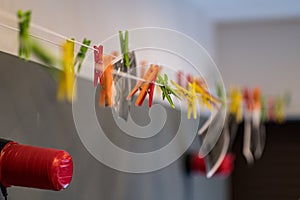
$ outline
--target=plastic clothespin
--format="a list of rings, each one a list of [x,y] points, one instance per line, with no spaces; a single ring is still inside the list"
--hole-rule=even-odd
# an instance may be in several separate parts
[[[129,94],[127,97],[127,100],[130,100],[133,95],[139,90],[137,89],[141,89],[141,90],[136,100],[136,106],[141,106],[145,98],[147,93],[149,93],[149,107],[153,106],[152,105],[152,101],[154,92],[154,88],[155,84],[154,83],[156,80],[158,72],[159,74],[160,68],[158,65],[153,65],[153,63],[142,78],[148,82],[138,81],[137,83],[133,89]]]
[[[281,97],[277,97],[276,101],[275,102],[275,118],[276,122],[281,123],[284,121],[284,99]]]
[[[260,88],[257,87],[253,89],[253,109],[257,109],[260,110],[261,108],[261,92]]]
[[[101,45],[98,46],[100,47],[94,46],[94,63],[95,61],[94,68],[94,87],[97,87],[98,83],[98,79],[101,84],[102,80],[103,66],[103,46]]]
[[[22,59],[28,60],[30,56],[31,49],[31,45],[29,32],[30,20],[31,15],[31,11],[28,11],[24,12],[21,10],[19,10],[17,14],[19,21],[19,57],[24,58]]]
[[[190,85],[187,83],[193,83],[194,78],[193,77],[191,74],[187,74],[186,78],[187,80],[186,88],[188,89],[188,85]]]
[[[174,107],[175,109],[175,106],[170,96],[170,94],[172,94],[178,98],[180,99],[180,98],[172,88],[171,90],[171,88],[168,84],[168,78],[166,74],[164,74],[164,78],[159,74],[158,74],[156,82],[162,85],[159,87],[161,88],[163,101],[166,98],[173,109]]]
[[[183,80],[182,79],[184,76],[184,72],[180,70],[177,72],[177,81],[178,85],[182,86],[183,84],[182,85]]]
[[[63,67],[63,73],[62,73],[59,85],[57,96],[59,100],[62,100],[66,97],[69,102],[73,101],[72,100],[73,94],[74,79],[75,74],[74,69],[74,43],[73,38],[72,40],[68,40],[62,45],[63,53],[63,63],[62,61]]]
[[[261,121],[264,122],[266,121],[268,117],[267,106],[267,102],[265,97],[263,96],[261,96]]]
[[[252,111],[253,107],[252,97],[251,96],[250,92],[248,88],[244,88],[243,93],[243,97],[247,111]]]
[[[243,97],[240,89],[232,86],[230,88],[230,94],[229,94],[231,102],[230,103],[230,113],[235,116],[237,122],[241,122],[242,120],[242,103]]]
[[[267,110],[268,116],[268,120],[270,121],[274,121],[275,119],[275,102],[273,98],[271,97],[269,97],[268,100],[267,104],[268,104]]]
[[[195,119],[197,118],[196,107],[196,100],[197,98],[195,88],[195,84],[193,84],[189,83],[188,88],[188,90],[187,90],[179,85],[173,81],[171,80],[170,82],[177,88],[176,92],[181,96],[187,100],[188,106],[188,114],[187,116],[189,120],[191,116],[191,112],[193,112],[193,118]]]
[[[222,102],[219,99],[210,94],[206,88],[205,87],[203,83],[199,79],[197,82],[196,78],[193,83],[195,83],[195,89],[196,93],[200,94],[201,96],[201,102],[199,98],[200,103],[204,104],[205,105],[211,110],[214,108],[212,106],[216,107],[218,109],[220,108],[217,105],[218,102]]]
[[[224,91],[223,90],[221,83],[216,83],[216,90],[217,96],[219,99],[221,104],[221,108],[223,108],[225,105],[225,101],[226,95]]]
[[[126,29],[125,34],[125,35],[124,37],[122,31],[119,31],[119,35],[120,43],[121,51],[123,55],[124,65],[129,68],[130,66],[129,58],[128,41],[128,32]]]
[[[193,99],[188,100],[188,105],[189,103],[188,110],[188,118],[189,120],[192,112],[193,114],[193,118],[196,119],[197,117],[196,102],[195,98],[191,98]],[[196,96],[196,84],[194,81],[193,83],[189,83],[188,86],[188,90],[193,94],[191,95]]]
[[[100,83],[101,89],[99,95],[99,106],[112,106],[113,104],[113,71],[114,67],[112,63],[112,57],[110,56],[104,56],[103,61],[104,68],[105,68],[102,75]]]
[[[85,38],[84,39],[82,43],[85,45],[87,45],[87,46],[83,46],[83,44],[80,48],[79,51],[76,56],[75,63],[76,66],[78,62],[77,72],[80,72],[81,67],[83,62],[86,55],[87,50],[88,52],[88,47],[86,47],[90,45],[91,42],[92,41]]]

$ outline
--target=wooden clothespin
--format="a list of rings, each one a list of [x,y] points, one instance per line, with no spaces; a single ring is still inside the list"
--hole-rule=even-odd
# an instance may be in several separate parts
[[[136,106],[141,106],[148,92],[149,94],[149,107],[153,106],[152,105],[153,96],[154,92],[155,82],[158,74],[160,70],[160,66],[151,64],[149,69],[147,71],[143,77],[143,79],[147,81],[148,82],[138,81],[137,83],[131,92],[128,94],[127,99],[128,100],[130,100],[135,93],[140,89],[141,90],[136,100]]]
[[[94,87],[97,87],[98,83],[98,79],[101,84],[102,80],[103,66],[103,46],[101,45],[98,46],[100,47],[94,46],[94,63],[95,61],[94,68]]]
[[[162,99],[164,100],[166,98],[173,109],[174,107],[175,109],[175,106],[170,96],[172,94],[178,98],[180,99],[180,98],[176,93],[168,84],[168,78],[166,74],[164,74],[164,79],[159,73],[157,76],[157,83],[161,84],[160,88],[162,92]]]
[[[124,37],[122,31],[119,31],[119,37],[120,41],[121,53],[122,51],[124,64],[128,69],[130,66],[129,58],[128,39],[128,32],[126,29],[125,34],[125,35]]]
[[[19,57],[24,58],[22,59],[28,60],[30,56],[31,49],[31,45],[29,32],[30,20],[31,15],[31,11],[28,11],[24,12],[21,10],[19,10],[17,14],[19,21]]]
[[[99,106],[109,106],[109,107],[113,105],[113,71],[112,56],[104,56],[103,59],[104,70],[102,73],[100,84],[99,102]]]
[[[72,40],[68,40],[62,45],[63,55],[63,62],[62,60],[63,68],[63,72],[62,72],[58,90],[57,96],[59,100],[63,100],[65,97],[70,102],[71,102],[73,97],[74,91],[73,89],[75,76],[74,67],[74,43],[73,38]]]
[[[197,118],[196,101],[197,98],[195,88],[195,83],[189,83],[188,88],[188,90],[187,90],[179,85],[173,81],[171,79],[171,83],[178,89],[176,90],[177,94],[178,94],[187,100],[188,106],[188,114],[187,116],[189,120],[191,116],[192,111],[193,113],[193,118],[195,119]]]
[[[76,66],[78,63],[77,72],[80,72],[82,64],[86,55],[86,53],[88,49],[88,47],[86,47],[90,45],[91,42],[92,41],[85,38],[84,39],[82,43],[85,45],[88,45],[86,46],[84,46],[82,45],[79,50],[79,51],[76,56],[75,63]]]

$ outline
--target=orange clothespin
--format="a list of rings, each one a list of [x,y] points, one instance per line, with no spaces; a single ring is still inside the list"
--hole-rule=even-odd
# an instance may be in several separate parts
[[[112,57],[110,56],[104,56],[103,60],[104,70],[102,73],[100,81],[100,85],[99,102],[99,106],[112,106],[113,104],[113,70]]]
[[[72,40],[67,40],[63,45],[62,47],[63,51],[63,71],[61,75],[61,78],[59,83],[57,97],[59,100],[63,100],[66,97],[69,102],[73,101],[72,100],[73,94],[74,79],[75,74],[74,69],[74,41]]]
[[[159,74],[160,68],[158,65],[155,65],[151,64],[150,67],[144,75],[143,78],[145,80],[149,82],[138,81],[134,88],[133,89],[129,94],[127,97],[127,100],[130,100],[133,95],[139,90],[137,89],[141,89],[141,90],[136,100],[136,106],[141,106],[148,92],[149,94],[149,107],[153,106],[152,105],[153,96],[154,92],[154,88],[155,84],[154,83],[156,80],[158,72]]]
[[[261,92],[260,88],[257,87],[253,89],[253,109],[257,109],[260,110],[261,108]]]
[[[94,87],[97,87],[98,83],[98,79],[101,84],[102,80],[103,66],[103,46],[101,45],[98,46],[100,47],[94,46],[94,63],[95,61],[94,68]]]

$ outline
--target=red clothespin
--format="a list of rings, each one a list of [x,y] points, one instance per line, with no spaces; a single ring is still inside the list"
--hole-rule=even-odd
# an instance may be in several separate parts
[[[246,108],[248,111],[252,111],[253,107],[252,98],[250,92],[248,88],[244,88],[243,95],[246,107]]]
[[[97,87],[98,81],[98,79],[101,84],[102,82],[103,65],[103,46],[101,45],[98,46],[100,47],[94,46],[94,59],[95,63],[94,68],[94,87]]]
[[[184,72],[180,70],[177,72],[177,81],[178,85],[183,86],[182,81],[182,77],[184,76]]]
[[[139,81],[127,97],[127,100],[131,100],[129,99],[139,90],[137,89],[141,89],[136,101],[136,106],[141,106],[148,92],[149,94],[149,107],[151,107],[153,98],[154,88],[155,84],[154,83],[160,70],[160,67],[156,65],[150,65],[150,67],[147,71],[143,77],[144,80],[149,81],[147,82]]]
[[[189,83],[193,83],[194,78],[193,77],[191,74],[187,74],[187,78],[186,76],[187,80],[186,88],[188,88]]]

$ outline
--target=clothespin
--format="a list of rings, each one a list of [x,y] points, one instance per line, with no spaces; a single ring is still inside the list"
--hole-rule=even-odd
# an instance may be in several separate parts
[[[253,89],[253,109],[259,109],[260,111],[261,105],[261,92],[260,88],[257,87]]]
[[[240,89],[238,88],[230,87],[230,101],[231,99],[230,106],[230,113],[235,116],[237,122],[241,122],[242,120],[242,101],[243,97]]]
[[[187,74],[187,78],[186,76],[187,82],[186,86],[187,90],[188,88],[189,83],[193,83],[194,78],[193,77],[191,74]]]
[[[253,108],[253,104],[250,92],[248,88],[244,88],[243,94],[243,98],[245,103],[246,108],[248,111],[252,111]]]
[[[180,99],[180,98],[172,88],[171,90],[171,88],[168,84],[168,78],[166,74],[164,74],[164,78],[159,74],[158,73],[156,82],[160,84],[160,88],[162,92],[162,99],[164,100],[166,98],[173,109],[174,107],[175,109],[175,106],[170,96],[170,94],[172,94],[178,98]]]
[[[243,154],[248,163],[251,164],[254,162],[254,156],[251,150],[251,139],[252,123],[251,125],[252,111],[253,105],[252,101],[252,97],[249,90],[246,88],[244,88],[243,95],[243,97],[246,109],[246,112],[243,113],[245,114],[244,117],[245,121],[244,126],[244,133],[243,150]]]
[[[282,97],[278,97],[275,102],[275,118],[278,123],[282,123],[284,120],[284,101]]]
[[[226,95],[223,91],[222,86],[220,83],[216,83],[216,90],[217,96],[219,99],[221,103],[221,104],[222,109],[224,105],[225,107],[225,101]]]
[[[101,78],[100,85],[99,102],[99,106],[112,106],[113,104],[113,70],[112,57],[110,56],[104,56],[103,61],[104,61],[103,64],[105,69],[104,70]]]
[[[28,11],[24,12],[21,10],[19,10],[17,14],[19,21],[19,55],[20,57],[26,59],[24,60],[28,60],[30,56],[31,46],[29,31],[30,19],[31,15],[31,11]]]
[[[177,81],[178,85],[182,86],[183,84],[182,85],[183,80],[182,79],[184,76],[184,72],[180,70],[177,72]]]
[[[77,72],[80,72],[81,67],[83,62],[86,55],[86,53],[88,49],[88,47],[82,45],[79,50],[79,51],[76,56],[75,63],[76,66],[78,62],[78,65]],[[89,46],[91,42],[92,41],[85,38],[84,39],[82,43],[85,45]]]
[[[124,37],[122,31],[119,31],[119,35],[120,43],[121,51],[123,55],[124,65],[129,68],[130,67],[129,56],[128,51],[129,53],[128,46],[128,32],[126,29],[125,34],[125,35]]]
[[[94,63],[95,61],[94,68],[94,87],[97,87],[98,83],[98,79],[101,84],[102,80],[103,66],[103,46],[101,45],[98,46],[100,47],[94,46]]]
[[[72,40],[68,40],[62,45],[63,53],[63,63],[62,61],[63,67],[63,72],[62,72],[58,90],[57,96],[59,100],[62,100],[66,97],[69,102],[73,101],[72,100],[73,95],[74,77],[75,74],[74,69],[74,43],[73,38]]]
[[[268,100],[267,105],[268,103],[267,109],[268,107],[268,121],[274,121],[275,119],[275,111],[274,113],[275,109],[275,101],[273,97],[269,97]]]
[[[139,63],[140,67],[140,77],[143,77],[146,71],[147,62],[144,60]]]
[[[160,67],[157,65],[153,65],[153,63],[142,78],[148,82],[138,81],[137,83],[133,89],[129,94],[127,97],[127,100],[130,100],[133,95],[139,90],[137,89],[141,89],[141,90],[136,100],[136,106],[141,106],[145,98],[147,93],[149,93],[149,107],[151,107],[153,98],[155,82],[158,74],[160,70]]]
[[[211,95],[204,86],[204,85],[200,80],[194,79],[195,87],[196,94],[197,93],[201,95],[201,102],[199,98],[199,100],[201,104],[205,105],[211,110],[213,109],[212,105],[218,109],[217,103],[222,102],[219,99]]]
[[[263,96],[261,96],[261,121],[264,122],[266,121],[268,117],[267,106],[267,102],[265,97]]]
[[[188,119],[190,119],[192,111],[193,113],[193,118],[195,119],[197,118],[196,103],[197,96],[196,95],[195,87],[195,83],[189,83],[188,88],[188,90],[187,90],[179,85],[173,81],[171,79],[171,83],[178,89],[176,90],[177,94],[178,94],[186,99],[188,103]]]

